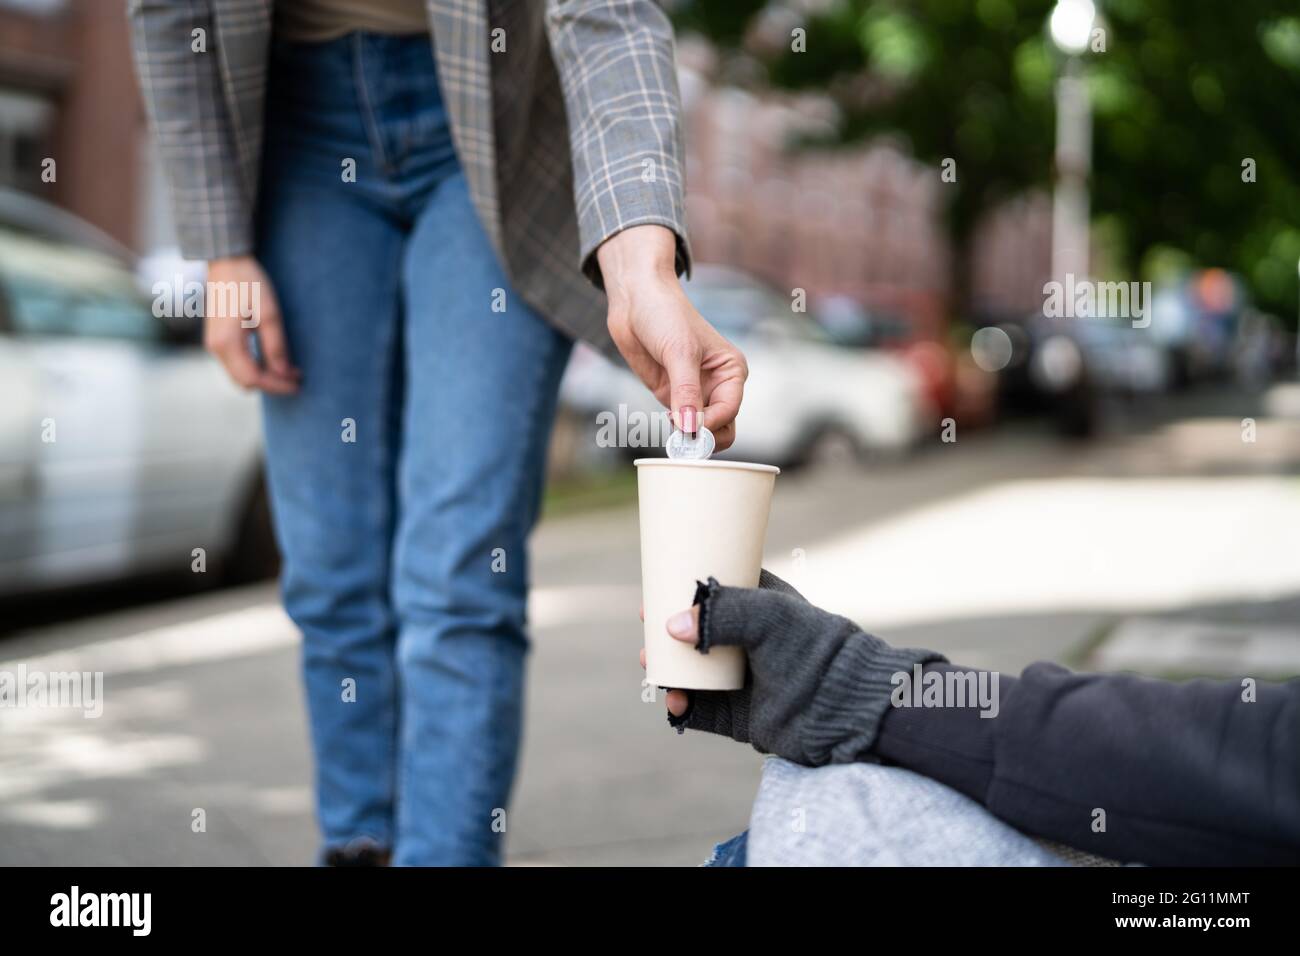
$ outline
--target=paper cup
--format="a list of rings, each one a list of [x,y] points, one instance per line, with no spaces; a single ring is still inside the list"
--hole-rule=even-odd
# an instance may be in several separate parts
[[[775,466],[713,460],[695,461],[654,458],[637,460],[647,682],[658,687],[703,690],[735,690],[744,685],[746,662],[742,649],[732,646],[711,648],[707,655],[672,637],[665,631],[668,617],[691,606],[697,583],[713,576],[723,585],[753,587],[758,583],[771,499],[778,470]]]

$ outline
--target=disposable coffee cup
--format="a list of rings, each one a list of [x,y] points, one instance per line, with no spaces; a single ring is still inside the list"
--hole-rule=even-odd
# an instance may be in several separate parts
[[[728,461],[652,458],[636,460],[639,501],[646,679],[653,686],[700,690],[736,690],[744,686],[746,662],[742,649],[734,646],[713,647],[704,655],[690,645],[672,638],[665,629],[669,616],[691,607],[697,583],[713,576],[724,586],[757,587],[774,483],[780,469],[767,465]]]

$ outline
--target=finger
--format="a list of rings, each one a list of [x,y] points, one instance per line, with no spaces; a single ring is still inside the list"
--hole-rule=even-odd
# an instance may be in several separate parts
[[[744,380],[738,372],[718,382],[712,388],[708,397],[708,404],[705,409],[705,423],[717,438],[719,431],[732,424],[739,412],[743,398]]]
[[[609,333],[620,353],[631,370],[655,396],[661,403],[667,404],[667,393],[665,387],[663,367],[650,354],[632,332],[625,322],[611,320],[608,324]]]
[[[642,350],[631,353],[622,353],[629,367],[632,371],[661,404],[668,405],[669,396],[666,377],[662,368],[648,353]]]
[[[297,393],[299,389],[299,384],[295,378],[276,375],[265,370],[259,369],[258,376],[253,388],[269,394],[278,395],[291,395]]]
[[[295,382],[268,372],[260,367],[247,349],[244,336],[238,336],[219,345],[216,352],[220,361],[233,381],[246,389],[258,389],[271,394],[291,394],[298,388]]]
[[[641,648],[639,658],[642,669],[645,669],[646,665],[646,652],[645,647]]]
[[[697,643],[698,635],[698,606],[679,612],[668,619],[666,627],[670,635],[675,639],[693,645]]]
[[[299,370],[292,365],[289,355],[287,340],[279,314],[265,309],[257,332],[259,347],[267,371],[281,378],[294,380],[300,376]]]
[[[715,441],[715,451],[722,451],[731,447],[734,443],[736,436],[736,428],[734,422],[713,432]],[[713,426],[709,426],[711,430]]]
[[[704,406],[700,383],[700,370],[701,354],[699,344],[693,340],[687,343],[670,347],[664,355],[663,364],[669,379],[670,409],[677,427],[688,433],[695,433],[701,423],[699,412]]]
[[[209,345],[209,349],[218,359],[232,381],[244,388],[254,388],[260,371],[254,359],[244,347],[243,336],[229,336]]]
[[[685,691],[677,690],[668,690],[666,697],[666,704],[669,712],[675,717],[680,717],[685,713],[689,707],[689,697]]]
[[[639,616],[641,621],[644,622],[645,618],[645,613],[644,602],[642,602],[639,609]]]

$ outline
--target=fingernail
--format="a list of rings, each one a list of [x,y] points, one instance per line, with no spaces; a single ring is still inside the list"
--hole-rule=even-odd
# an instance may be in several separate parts
[[[692,612],[688,610],[673,615],[667,622],[667,629],[671,635],[677,638],[687,639],[693,636],[694,624]]]
[[[697,419],[697,409],[693,406],[683,406],[680,410],[681,427],[682,431],[692,436],[694,436],[698,430]]]

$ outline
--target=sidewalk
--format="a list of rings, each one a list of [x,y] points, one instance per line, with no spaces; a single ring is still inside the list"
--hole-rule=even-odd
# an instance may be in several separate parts
[[[783,475],[768,535],[767,563],[829,609],[855,617],[892,643],[933,646],[963,664],[1015,671],[1037,659],[1174,676],[1252,671],[1259,678],[1297,673],[1300,567],[1292,556],[1300,530],[1300,483],[1293,477],[1206,466],[1205,442],[1182,429],[1084,451],[1015,435],[929,451],[897,467]],[[308,744],[298,674],[297,635],[279,610],[273,585],[189,597],[41,628],[0,642],[0,667],[104,671],[106,705],[98,720],[69,709],[0,709],[0,864],[181,865],[302,864],[315,850]],[[715,842],[745,828],[762,757],[723,739],[668,731],[661,700],[642,701],[635,509],[624,508],[548,521],[535,539],[534,640],[522,768],[508,823],[510,862],[522,865],[621,864],[696,865]],[[196,809],[206,814],[206,832],[191,829]],[[1269,467],[1295,471],[1289,452]]]

